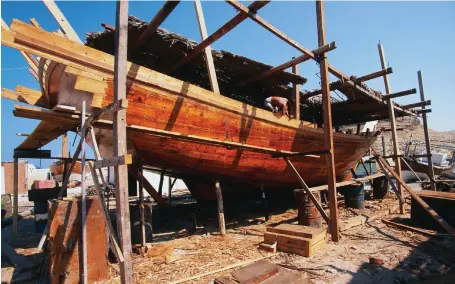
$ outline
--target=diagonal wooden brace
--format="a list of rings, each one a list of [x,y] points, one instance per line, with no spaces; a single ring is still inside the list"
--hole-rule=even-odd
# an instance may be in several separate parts
[[[305,191],[305,193],[309,195],[310,198],[318,210],[321,215],[329,225],[329,219],[326,213],[322,207],[322,206],[312,193],[309,188],[292,163],[287,157],[282,158],[284,159],[287,164],[293,171],[297,177],[298,180],[300,184]]]

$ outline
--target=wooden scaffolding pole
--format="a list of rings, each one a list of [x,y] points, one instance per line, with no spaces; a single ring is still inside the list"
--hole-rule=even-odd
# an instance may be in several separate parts
[[[436,187],[436,183],[434,179],[434,170],[431,151],[431,147],[429,134],[428,129],[427,115],[426,112],[422,112],[422,116],[424,131],[426,150],[427,158],[427,162],[430,169],[430,177],[432,189],[436,191],[437,189]],[[418,78],[420,97],[422,102],[425,101],[423,82],[422,75],[421,71],[419,69],[418,74]],[[425,105],[423,105],[421,109],[425,109]]]
[[[220,94],[219,86],[218,83],[213,59],[212,52],[210,45],[204,48],[204,54],[205,62],[207,67],[211,88],[213,92]],[[195,0],[194,3],[199,29],[201,36],[202,41],[206,40],[208,36],[204,17],[202,7],[200,0]]]
[[[328,189],[330,214],[329,225],[330,233],[334,242],[338,242],[340,238],[338,216],[337,197],[335,173],[334,150],[333,139],[331,106],[329,80],[327,55],[325,53],[321,54],[319,59],[322,91],[323,111],[324,135],[324,141],[325,149],[330,150],[326,155],[326,159],[328,174]],[[325,24],[324,13],[324,2],[316,0],[316,4],[318,39],[319,46],[324,46],[326,43]]]
[[[81,200],[82,206],[81,210],[82,238],[82,265],[83,269],[82,274],[82,283],[87,284],[88,282],[87,244],[87,233],[86,228],[87,212],[87,208],[85,180],[85,137],[86,137],[85,133],[87,130],[85,126],[86,116],[86,102],[84,101],[82,102],[81,125],[81,185]]]
[[[19,171],[18,158],[14,158],[14,182],[13,195],[14,193],[13,200],[13,233],[17,233],[18,231],[18,198],[19,178]]]
[[[219,181],[216,181],[215,185],[215,189],[217,198],[218,216],[219,222],[219,226],[220,234],[222,235],[226,235],[225,221],[224,214],[224,210],[222,193]]]
[[[396,124],[394,107],[392,98],[388,97],[387,102],[389,113],[389,117],[391,125],[393,152],[395,163],[395,169],[398,176],[400,177],[402,176],[401,171],[400,153],[398,144],[398,140]],[[382,69],[386,68],[386,62],[384,53],[383,48],[381,43],[378,44],[378,48]],[[387,75],[383,75],[385,87],[386,95],[390,95],[390,87]],[[401,184],[397,184],[399,195],[401,196],[403,195]],[[404,204],[400,204],[400,214],[404,214],[405,212],[404,208]]]
[[[294,110],[293,112],[295,119],[300,120],[300,88],[299,84],[295,83],[293,85],[293,92],[294,106]],[[296,65],[292,66],[292,72],[297,75],[299,75],[299,67],[297,63]]]
[[[61,156],[65,158],[68,157],[68,152],[67,148],[68,150],[67,143],[67,132],[61,136],[62,138],[62,151]]]
[[[117,227],[120,244],[124,258],[124,262],[120,264],[121,283],[134,283],[133,271],[131,253],[131,235],[128,190],[128,170],[127,165],[119,165],[115,167],[115,191],[117,219]],[[125,100],[126,96],[127,58],[128,20],[128,1],[117,1],[116,14],[115,47],[114,80],[114,101]],[[127,154],[126,125],[126,109],[120,109],[114,115],[113,127],[114,137],[114,156],[122,156]]]
[[[61,11],[53,0],[43,0],[43,2],[46,6],[61,28],[67,37],[68,38],[76,42],[83,44],[79,37],[67,20]]]
[[[140,202],[139,207],[140,215],[141,235],[141,245],[144,249],[146,246],[146,242],[145,221],[145,210],[143,188],[143,167],[142,163],[140,163],[137,168],[137,178],[139,190],[139,198]]]

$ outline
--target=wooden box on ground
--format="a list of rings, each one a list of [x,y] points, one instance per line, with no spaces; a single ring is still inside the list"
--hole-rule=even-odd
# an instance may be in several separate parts
[[[321,248],[325,247],[327,241],[326,230],[321,228],[315,228],[306,226],[285,224],[282,224],[276,227],[267,227],[266,231],[264,234],[264,242],[263,247],[267,248],[276,243],[276,249],[279,251],[297,254],[303,256],[307,257],[311,256]]]
[[[50,283],[80,283],[82,271],[80,256],[81,256],[82,241],[81,236],[81,201],[77,199],[71,200],[59,200],[52,203],[49,213],[49,241],[48,245],[49,261],[49,269]],[[106,225],[104,220],[103,211],[96,197],[87,197],[87,245],[88,279],[89,283],[97,282],[108,279],[109,275],[107,254],[108,248],[106,229]]]
[[[415,193],[423,200],[434,210],[448,223],[453,227],[455,226],[455,193],[445,192],[438,192],[434,191],[424,190],[420,192]],[[429,229],[442,230],[442,227],[424,210],[422,206],[413,199],[412,198],[411,207],[411,219],[413,223],[422,227]]]

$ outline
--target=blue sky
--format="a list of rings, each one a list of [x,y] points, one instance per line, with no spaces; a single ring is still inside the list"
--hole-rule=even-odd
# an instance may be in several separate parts
[[[377,47],[379,40],[383,43],[386,57],[394,72],[389,78],[392,92],[418,87],[417,78],[417,70],[422,70],[424,81],[426,99],[431,99],[433,112],[429,116],[429,124],[432,129],[443,131],[455,130],[453,104],[455,96],[455,2],[325,2],[327,41],[336,41],[338,48],[328,54],[329,63],[348,74],[360,76],[380,69]],[[222,49],[272,65],[278,65],[299,54],[297,50],[289,46],[252,21],[248,19],[211,46],[216,49]],[[317,48],[315,1],[303,2],[283,2],[275,1],[264,7],[259,14],[279,29],[309,49]],[[85,40],[85,32],[102,31],[101,23],[115,25],[115,2],[57,2],[60,8],[80,37]],[[11,160],[13,149],[25,138],[16,136],[15,132],[30,133],[39,122],[15,117],[11,113],[16,102],[1,99],[1,161]],[[27,22],[33,16],[45,30],[55,31],[58,26],[41,1],[27,2],[2,2],[1,13],[8,26],[14,17]],[[16,85],[39,89],[38,85],[26,69],[6,70],[3,69],[25,67],[25,63],[18,51],[1,46],[1,88],[15,89]],[[192,2],[182,2],[163,24],[164,28],[197,41],[201,41]],[[209,35],[215,31],[236,14],[235,9],[223,2],[202,2]],[[155,2],[130,2],[130,13],[146,21],[150,21],[163,4],[160,0]],[[314,62],[309,61],[300,65],[300,73],[310,80],[303,88],[313,89],[319,87],[318,68]],[[48,144],[44,149],[51,149],[54,156],[61,155],[60,140]],[[368,82],[370,87],[384,91],[382,78]],[[418,94],[398,99],[398,103],[412,103],[419,100]],[[73,142],[74,134],[70,134],[69,142]]]

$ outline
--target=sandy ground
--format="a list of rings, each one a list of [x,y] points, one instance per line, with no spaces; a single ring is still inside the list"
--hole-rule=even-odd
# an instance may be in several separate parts
[[[396,208],[397,202],[393,197],[382,201],[366,201],[366,209],[362,210],[345,209],[342,200],[339,207],[341,221],[346,224],[360,216],[377,216],[367,219],[371,221],[361,226],[355,226],[342,232],[342,240],[338,243],[329,242],[325,248],[308,258],[279,252],[268,259],[272,262],[297,272],[315,283],[410,283],[433,278],[451,271],[455,262],[455,239],[444,235],[428,237],[426,235],[389,227],[383,223],[381,219],[409,218],[409,215],[386,214],[392,209]],[[138,250],[133,255],[136,283],[167,283],[191,276],[212,271],[243,261],[267,256],[272,254],[258,250],[258,244],[262,242],[266,226],[273,226],[283,223],[296,223],[297,213],[295,209],[276,209],[267,223],[261,214],[240,214],[233,216],[227,214],[226,219],[228,235],[224,237],[218,234],[217,221],[214,215],[198,222],[199,226],[194,231],[177,225],[161,230],[156,230],[153,243],[147,253],[142,253]],[[2,257],[2,283],[35,283],[41,279],[46,269],[44,254],[37,251],[36,246],[41,236],[33,233],[33,215],[20,222],[20,232],[15,238],[11,238],[11,226],[2,230],[2,239],[16,249],[17,253],[22,254],[37,264],[37,268],[31,271],[20,273]],[[186,283],[212,283],[216,277],[229,274],[234,269],[230,269],[193,280]],[[117,264],[111,264],[111,279],[105,283],[120,283]],[[385,260],[381,267],[369,263],[370,256]]]

